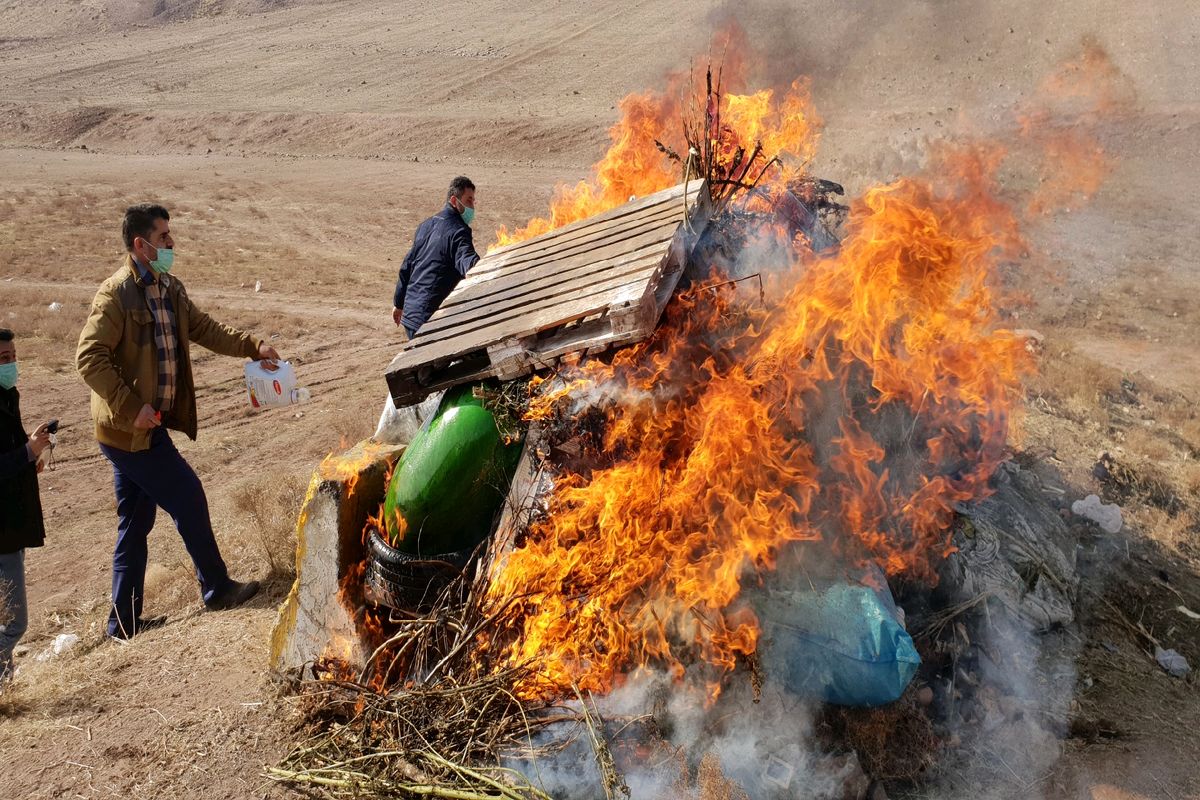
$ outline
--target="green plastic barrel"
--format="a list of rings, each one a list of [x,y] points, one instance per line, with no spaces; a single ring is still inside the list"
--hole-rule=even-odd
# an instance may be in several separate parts
[[[491,412],[473,394],[471,384],[449,389],[432,421],[411,441],[395,469],[385,500],[385,522],[390,543],[402,552],[425,557],[458,551],[480,544],[491,532],[492,523],[509,488],[521,448],[520,442],[505,444]]]

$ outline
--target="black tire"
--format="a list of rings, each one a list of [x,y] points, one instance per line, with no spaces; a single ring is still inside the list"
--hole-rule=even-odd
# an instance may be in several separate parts
[[[368,534],[368,552],[371,558],[376,560],[397,572],[401,572],[408,568],[420,570],[432,568],[433,564],[448,564],[458,570],[465,568],[470,561],[477,548],[472,547],[450,553],[413,555],[391,547],[373,527]],[[423,566],[429,563],[429,567]]]
[[[434,556],[416,556],[397,550],[386,543],[375,529],[368,532],[367,547],[367,567],[363,578],[368,597],[378,604],[401,610],[412,611],[427,608],[470,564],[476,548]]]

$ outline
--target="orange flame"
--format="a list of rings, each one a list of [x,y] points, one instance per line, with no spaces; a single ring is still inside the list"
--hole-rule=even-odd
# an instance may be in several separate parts
[[[592,167],[593,179],[557,186],[548,218],[536,218],[512,232],[502,225],[493,248],[515,243],[614,208],[639,197],[674,186],[683,180],[684,165],[670,161],[656,143],[662,142],[682,158],[688,157],[682,122],[687,102],[694,109],[706,103],[705,92],[694,75],[670,74],[665,91],[631,94],[619,102],[621,118],[609,131],[611,144],[604,158]],[[798,79],[782,92],[766,89],[747,94],[722,93],[719,113],[723,123],[719,140],[711,144],[721,163],[729,163],[740,146],[748,152],[759,142],[767,159],[784,155],[788,160],[769,174],[772,181],[784,181],[798,175],[814,155],[820,122],[811,104],[808,80]],[[730,55],[725,62],[721,79],[727,87],[745,85],[744,67]],[[733,27],[716,35],[712,50],[719,51],[729,43],[745,38],[739,29]]]
[[[480,643],[492,663],[537,663],[536,676],[518,690],[527,697],[550,697],[579,689],[606,693],[641,665],[665,667],[679,679],[694,669],[715,700],[723,677],[758,647],[759,625],[746,593],[777,567],[807,565],[831,553],[838,564],[878,563],[888,575],[934,582],[938,563],[950,550],[949,531],[956,504],[986,496],[989,478],[1004,455],[1023,375],[1032,367],[1023,339],[998,327],[997,267],[1023,248],[1011,206],[1001,200],[995,177],[1007,153],[997,145],[935,149],[928,175],[871,189],[852,203],[843,243],[836,254],[758,264],[768,278],[763,308],[746,307],[716,281],[676,297],[652,339],[564,374],[560,386],[533,399],[527,416],[545,420],[562,413],[601,418],[599,441],[592,430],[578,433],[592,468],[558,475],[547,513],[497,565],[486,598],[501,624]],[[656,139],[677,150],[686,106],[695,111],[696,93],[683,102],[678,75],[664,93],[629,96],[593,180],[558,190],[550,215],[499,239],[504,245],[597,213],[678,182],[679,176],[654,143]],[[721,127],[710,145],[718,164],[760,141],[768,158],[782,154],[785,163],[767,176],[773,198],[750,209],[764,214],[814,155],[818,124],[803,80],[784,90],[721,95]],[[1060,106],[1048,101],[1025,114],[1018,143],[1036,145],[1040,160],[1075,166],[1075,181],[1057,184],[1072,197],[1090,194],[1108,169],[1088,140],[1070,138]],[[1088,87],[1115,78],[1103,50],[1085,45],[1083,55],[1045,82],[1045,96],[1083,104],[1082,119],[1096,119],[1122,102],[1120,92]],[[1030,207],[1051,209],[1058,200],[1044,192]],[[759,236],[779,238],[779,226],[763,221]],[[739,85],[743,69],[728,67],[728,84]]]
[[[369,440],[365,440],[354,448],[345,449],[343,444],[344,452],[328,454],[318,465],[317,474],[321,479],[344,482],[346,497],[353,494],[360,476],[367,468],[379,461],[384,452],[388,450],[390,446]]]
[[[511,662],[540,661],[540,678],[522,690],[532,695],[561,693],[571,687],[608,692],[633,667],[657,662],[681,677],[689,663],[708,664],[711,697],[719,691],[719,678],[757,648],[758,622],[741,593],[783,557],[796,558],[802,543],[822,542],[845,560],[879,562],[888,574],[934,580],[934,564],[948,552],[953,504],[981,496],[1003,455],[1020,378],[1030,365],[1022,340],[997,330],[991,277],[999,258],[1020,245],[1012,213],[996,197],[992,178],[1004,153],[995,149],[941,153],[937,161],[942,181],[905,180],[869,191],[853,204],[842,249],[835,256],[762,268],[779,270],[769,310],[737,309],[725,294],[702,287],[679,297],[652,340],[616,354],[611,365],[586,364],[578,376],[622,401],[605,404],[606,430],[598,467],[588,475],[566,474],[558,479],[549,515],[506,560],[490,586],[496,603],[514,602],[516,635],[506,653]],[[749,324],[730,326],[731,314]]]

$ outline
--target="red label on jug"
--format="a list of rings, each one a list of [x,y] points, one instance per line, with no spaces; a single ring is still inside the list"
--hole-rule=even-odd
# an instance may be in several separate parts
[[[278,380],[274,380],[273,385],[274,389],[277,395],[282,395],[282,388]]]

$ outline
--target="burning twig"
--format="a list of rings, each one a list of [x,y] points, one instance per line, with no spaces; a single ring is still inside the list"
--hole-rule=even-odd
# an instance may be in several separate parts
[[[663,144],[663,143],[655,138],[654,143],[657,149],[665,155],[670,160],[683,163],[683,160],[675,150],[668,145]]]
[[[588,703],[580,692],[577,686],[573,688],[579,700],[585,725],[587,729],[607,800],[615,800],[618,793],[627,798],[630,796],[630,789],[617,770],[613,756],[604,737],[599,730],[602,725],[602,720],[598,726],[599,716],[594,707],[589,710]]]
[[[547,796],[517,772],[499,767],[501,752],[533,752],[531,731],[537,722],[512,689],[528,677],[528,665],[497,668],[478,656],[473,645],[496,624],[495,616],[506,608],[483,613],[478,584],[460,584],[445,588],[429,612],[417,618],[395,621],[395,630],[378,644],[357,680],[318,680],[301,684],[300,695],[306,702],[305,720],[315,735],[292,751],[279,766],[267,771],[272,780],[316,787],[334,797],[421,796],[467,800],[505,798],[509,800],[548,800]]]

